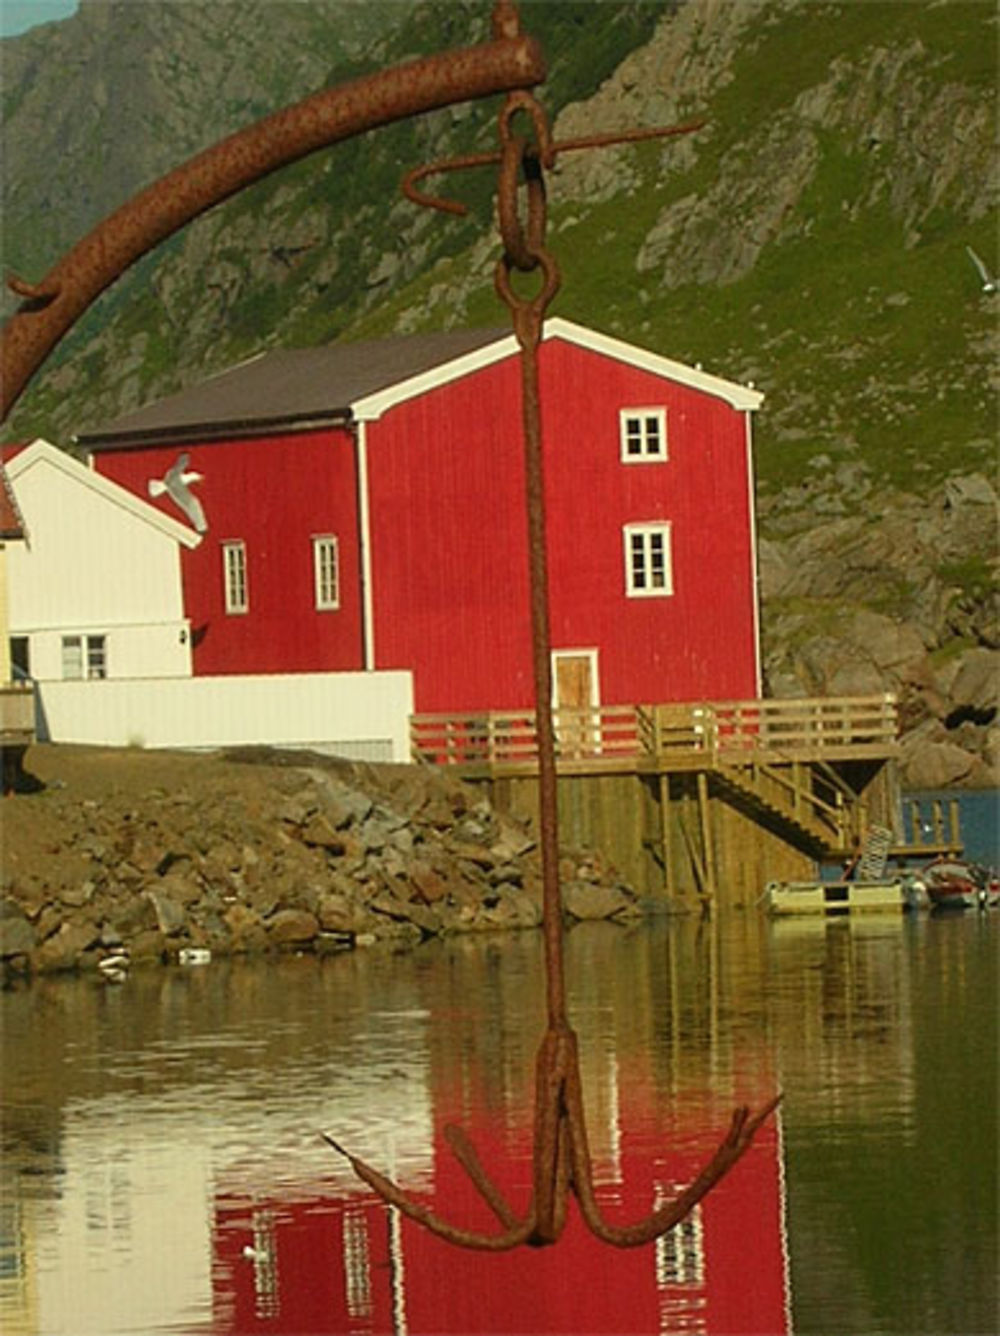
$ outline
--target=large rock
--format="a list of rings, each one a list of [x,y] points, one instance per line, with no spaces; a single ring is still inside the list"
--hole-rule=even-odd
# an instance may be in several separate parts
[[[320,932],[320,925],[315,915],[305,910],[291,909],[283,909],[276,912],[265,924],[270,940],[277,946],[303,945],[312,941]]]
[[[634,901],[619,888],[587,881],[574,880],[567,883],[562,887],[564,910],[573,918],[580,920],[601,920],[621,916],[629,916],[637,912]]]
[[[147,891],[145,894],[153,906],[158,927],[165,937],[176,935],[183,931],[187,921],[184,907],[168,895],[160,891]]]
[[[933,790],[958,786],[968,779],[975,768],[976,758],[966,750],[946,740],[924,740],[918,735],[904,744],[901,766],[906,788],[918,790]]]
[[[29,954],[36,945],[36,933],[27,917],[16,902],[4,898],[0,903],[0,959]]]
[[[1000,651],[982,648],[968,651],[962,658],[950,691],[953,708],[958,709],[965,708],[977,712],[996,711],[1000,694]]]
[[[43,942],[32,954],[32,965],[38,972],[72,970],[79,966],[82,955],[90,948],[98,944],[100,939],[99,926],[87,918],[78,918],[63,923],[57,931]]]

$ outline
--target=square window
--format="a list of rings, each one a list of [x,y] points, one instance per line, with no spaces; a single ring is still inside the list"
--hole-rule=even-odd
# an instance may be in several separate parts
[[[669,523],[626,525],[624,530],[626,594],[631,597],[664,597],[673,595],[671,532]]]
[[[339,608],[339,578],[338,539],[332,535],[319,535],[313,537],[313,561],[315,606],[317,610],[335,610]]]
[[[621,409],[619,415],[621,460],[628,463],[641,462],[664,462],[667,458],[666,417],[666,407]]]
[[[246,553],[246,543],[240,539],[222,543],[225,608],[227,614],[242,614],[248,611],[248,595]]]
[[[62,637],[62,677],[66,680],[99,680],[107,677],[107,636],[103,635],[74,635]]]

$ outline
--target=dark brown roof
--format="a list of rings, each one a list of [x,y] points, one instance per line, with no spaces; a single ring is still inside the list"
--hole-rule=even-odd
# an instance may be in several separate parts
[[[0,462],[0,541],[26,539],[26,529],[4,466]]]
[[[176,394],[76,436],[78,442],[96,450],[160,440],[203,439],[239,431],[251,432],[346,419],[353,402],[505,338],[510,330],[492,328],[399,336],[379,341],[302,349],[283,349],[262,354]]]

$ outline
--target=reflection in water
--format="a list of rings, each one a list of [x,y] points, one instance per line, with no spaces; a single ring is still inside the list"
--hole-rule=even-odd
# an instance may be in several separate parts
[[[379,952],[135,973],[121,989],[86,980],[45,980],[3,997],[3,1191],[0,1200],[0,1325],[5,1333],[454,1332],[946,1332],[990,1330],[996,1304],[995,1049],[997,917],[960,917],[937,921],[656,923],[627,932],[597,925],[568,935],[569,1014],[580,1038],[582,1075],[599,1203],[610,1219],[633,1220],[683,1185],[713,1148],[735,1102],[761,1103],[780,1083],[786,1093],[782,1125],[765,1124],[748,1155],[688,1219],[657,1243],[623,1253],[594,1241],[575,1214],[556,1248],[487,1256],[449,1247],[383,1206],[319,1139],[326,1130],[382,1166],[422,1200],[478,1229],[493,1221],[442,1139],[447,1122],[463,1124],[518,1211],[530,1198],[534,1051],[544,1023],[540,935],[435,943],[404,957]]]

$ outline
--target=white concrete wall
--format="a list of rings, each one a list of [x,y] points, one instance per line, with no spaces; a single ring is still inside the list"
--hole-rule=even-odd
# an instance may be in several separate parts
[[[413,710],[413,680],[408,671],[374,673],[352,672],[344,673],[77,681],[42,681],[38,686],[40,740],[94,745],[199,748],[252,744],[302,746],[335,751],[358,759],[409,761],[409,717]]]

